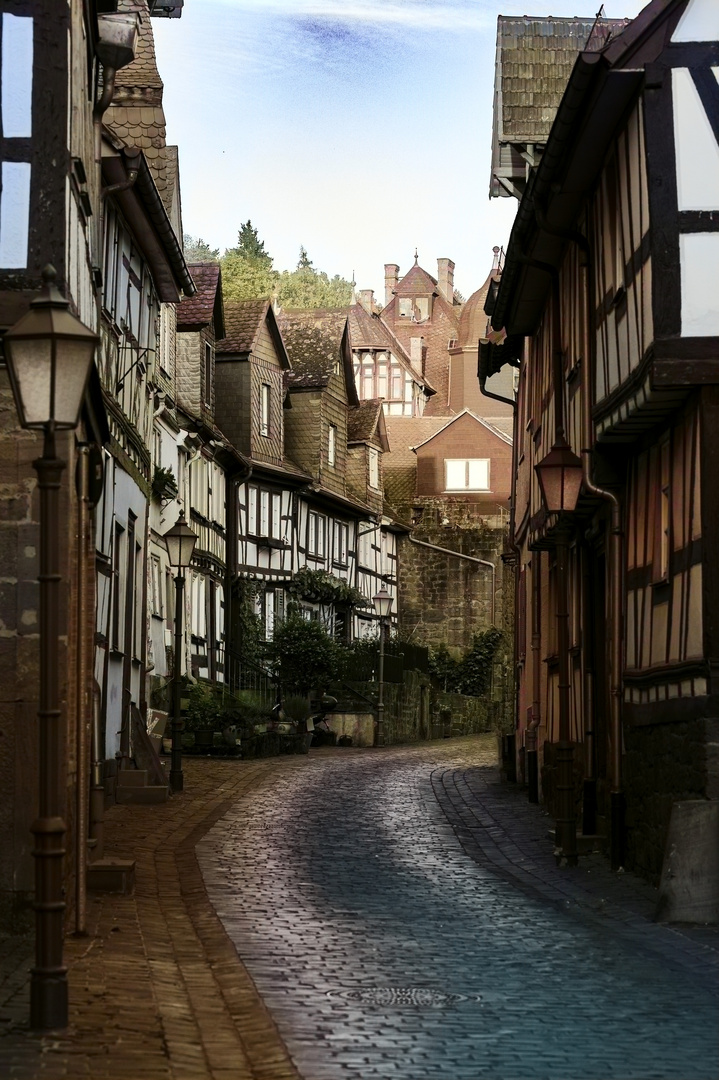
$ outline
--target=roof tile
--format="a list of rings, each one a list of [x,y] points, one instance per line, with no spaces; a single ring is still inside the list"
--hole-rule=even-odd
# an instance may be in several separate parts
[[[234,300],[225,302],[225,337],[216,343],[215,351],[220,354],[249,353],[253,347],[259,328],[265,317],[270,303],[269,299],[252,299],[250,300]]]

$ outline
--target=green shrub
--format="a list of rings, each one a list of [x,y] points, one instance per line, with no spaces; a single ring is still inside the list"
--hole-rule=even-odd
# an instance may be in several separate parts
[[[278,669],[283,689],[286,693],[307,696],[311,690],[322,692],[329,686],[335,675],[338,663],[338,646],[317,619],[309,621],[294,613],[275,629],[274,638],[269,651],[273,664]]]
[[[308,698],[302,695],[296,694],[290,694],[285,697],[283,704],[284,711],[288,719],[297,722],[307,721],[311,714],[311,707]]]
[[[220,726],[222,708],[221,699],[211,685],[197,681],[190,689],[188,695],[188,705],[185,715],[185,730],[191,732],[213,730]]]

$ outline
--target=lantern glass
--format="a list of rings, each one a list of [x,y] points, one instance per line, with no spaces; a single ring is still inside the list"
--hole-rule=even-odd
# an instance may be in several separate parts
[[[55,272],[49,265],[43,272],[44,286],[39,296],[31,302],[28,312],[6,332],[3,341],[5,356],[21,425],[27,428],[41,428],[52,422],[57,429],[73,429],[78,425],[85,389],[99,338],[70,311],[68,303],[54,284]]]
[[[582,483],[582,461],[574,454],[565,442],[554,445],[547,455],[535,467],[546,509],[550,512],[575,511]]]
[[[378,592],[373,598],[373,601],[376,612],[380,619],[387,618],[391,612],[393,603],[393,599],[384,586]]]
[[[167,531],[164,536],[168,552],[169,561],[172,566],[181,569],[190,565],[197,537],[193,530],[186,524],[183,511],[180,516],[176,524]]]

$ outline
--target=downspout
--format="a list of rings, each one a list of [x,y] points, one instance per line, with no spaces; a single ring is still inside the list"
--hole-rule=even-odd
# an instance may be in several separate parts
[[[512,468],[512,482],[510,502],[510,515],[508,544],[514,555],[514,576],[513,587],[515,620],[519,602],[519,586],[521,570],[521,553],[515,538],[515,530],[517,450],[518,445],[517,430],[518,411],[516,399],[510,399],[486,390],[486,375],[481,367],[479,354],[481,342],[478,351],[478,379],[481,395],[511,405],[513,412]],[[519,649],[516,631],[513,635],[513,669],[514,729],[519,728]],[[535,753],[534,758],[528,761],[527,770],[529,794],[529,801],[539,801],[532,796],[537,785],[532,783],[532,773],[536,774],[536,739],[533,728],[528,727],[525,753],[530,753],[533,738]]]
[[[621,704],[622,684],[622,523],[620,501],[613,492],[596,484],[592,478],[591,373],[594,369],[594,357],[591,312],[591,249],[588,239],[578,231],[565,232],[549,226],[541,210],[535,207],[538,224],[542,230],[573,242],[580,248],[583,258],[580,264],[582,289],[582,348],[583,356],[580,370],[581,382],[582,416],[581,434],[582,438],[581,456],[583,469],[583,484],[587,493],[610,504],[610,589],[611,653],[610,724],[611,775],[611,793],[610,852],[612,869],[617,870],[624,864],[625,793],[623,789]]]
[[[492,562],[485,560],[449,549],[444,548],[428,542],[416,539],[410,532],[407,537],[413,544],[427,548],[461,560],[469,561],[490,568],[492,572],[491,595],[491,622],[494,627],[495,624],[495,591],[496,567]]]
[[[611,793],[610,852],[612,869],[618,870],[624,863],[625,801],[622,771],[622,731],[621,708],[622,682],[622,560],[623,555],[621,507],[618,497],[612,492],[596,484],[592,478],[591,373],[594,369],[592,344],[593,338],[591,323],[591,269],[589,244],[583,237],[581,247],[584,257],[582,268],[582,341],[584,358],[581,365],[582,421],[582,447],[583,483],[588,493],[609,503],[611,521],[610,528],[610,591],[611,648],[610,737],[611,763]]]
[[[76,736],[76,795],[75,848],[76,852],[75,935],[86,936],[86,913],[87,901],[86,890],[89,824],[88,730],[88,705],[86,687],[87,676],[85,651],[87,640],[85,611],[86,597],[86,550],[88,451],[87,445],[79,446],[76,478],[77,498],[77,584],[76,597],[77,619],[76,678],[77,689]]]

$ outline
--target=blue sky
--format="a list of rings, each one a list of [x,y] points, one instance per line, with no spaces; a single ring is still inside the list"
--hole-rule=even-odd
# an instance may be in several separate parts
[[[437,257],[451,257],[456,263],[455,284],[467,296],[482,284],[491,265],[492,245],[506,243],[516,205],[513,199],[488,200],[496,15],[594,15],[600,0],[187,0],[181,20],[153,20],[160,70],[164,83],[168,141],[179,144],[184,229],[222,249],[235,243],[240,223],[251,218],[279,269],[294,267],[302,243],[318,268],[350,277],[354,271],[358,287],[373,288],[383,300],[383,263],[398,262],[402,274],[411,267],[416,244],[421,265],[435,273]],[[634,16],[643,6],[640,0],[607,0],[608,17]]]

